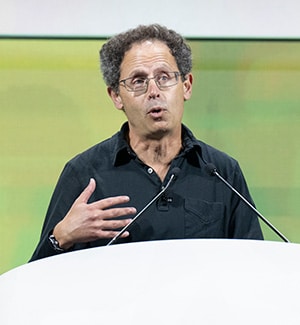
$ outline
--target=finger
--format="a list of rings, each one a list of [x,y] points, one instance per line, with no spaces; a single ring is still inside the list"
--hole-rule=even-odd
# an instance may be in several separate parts
[[[100,213],[98,213],[98,216],[102,218],[101,219],[105,220],[109,220],[122,216],[130,216],[135,214],[136,212],[136,208],[132,207],[126,207],[124,208],[113,208],[104,210],[100,210]],[[114,219],[117,220],[121,220],[119,219]]]
[[[121,238],[125,238],[129,236],[131,234],[127,231],[126,231],[119,237]]]
[[[96,186],[96,182],[95,179],[91,178],[88,185],[87,186],[80,195],[77,199],[76,201],[79,202],[87,203],[89,199],[95,190]]]
[[[116,231],[116,229],[121,229],[128,225],[132,222],[132,219],[126,219],[120,220],[112,219],[110,220],[105,220],[102,227],[102,230],[109,231]]]
[[[119,238],[125,238],[129,236],[130,235],[129,231],[126,231],[120,235]],[[119,234],[119,232],[112,232],[108,234],[108,238],[114,238],[115,236]]]
[[[116,197],[111,197],[105,198],[95,202],[92,204],[94,208],[96,208],[102,210],[121,204],[126,203],[130,201],[130,198],[127,196],[114,196]]]
[[[101,236],[104,238],[111,238],[109,239],[113,238],[119,234],[119,232],[113,231],[105,231],[103,235]],[[125,231],[119,238],[125,238],[129,236],[130,235],[129,231]]]

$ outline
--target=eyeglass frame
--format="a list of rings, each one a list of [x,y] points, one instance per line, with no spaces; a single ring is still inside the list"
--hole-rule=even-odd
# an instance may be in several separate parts
[[[134,78],[135,77],[130,77],[120,80],[119,79],[119,84],[123,85],[125,89],[129,92],[139,93],[140,92],[141,94],[147,92],[150,80],[154,80],[157,87],[161,90],[174,86],[178,84],[179,77],[183,76],[181,75],[183,74],[178,71],[172,71],[167,73],[171,74],[169,73],[174,73],[174,76],[176,80],[176,83],[166,86],[161,86],[155,78],[157,78],[159,74],[157,74],[154,76],[150,78],[148,77],[144,77],[146,84],[145,88],[139,89],[141,90],[136,90],[130,89],[126,83],[125,83],[126,81]]]

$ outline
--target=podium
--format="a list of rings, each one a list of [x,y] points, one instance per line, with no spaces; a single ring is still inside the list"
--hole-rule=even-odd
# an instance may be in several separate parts
[[[74,324],[78,325],[121,324],[141,325],[156,324],[180,325],[193,324],[273,324],[300,324],[300,244],[249,240],[197,239],[144,242],[109,246],[73,252],[43,259],[18,267],[0,276],[0,324],[45,325]]]

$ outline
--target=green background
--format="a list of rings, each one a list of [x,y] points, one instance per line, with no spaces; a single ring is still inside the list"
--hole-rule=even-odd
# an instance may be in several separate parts
[[[66,161],[85,149],[115,133],[125,119],[123,114],[114,108],[107,94],[99,69],[98,53],[103,40],[47,39],[0,39],[0,220],[0,274],[28,261],[38,241],[42,224],[50,198],[58,177]],[[233,156],[239,161],[258,209],[292,242],[300,243],[299,201],[300,197],[300,153],[299,147],[300,97],[300,42],[294,41],[232,40],[188,40],[194,52],[194,80],[193,97],[186,105],[184,121],[199,138]],[[266,240],[281,240],[263,225]]]

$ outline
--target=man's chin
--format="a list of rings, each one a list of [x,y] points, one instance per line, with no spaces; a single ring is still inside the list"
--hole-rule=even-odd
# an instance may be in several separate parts
[[[160,123],[156,124],[154,128],[151,131],[149,135],[154,139],[158,140],[162,138],[167,135],[170,131],[168,126],[167,123],[163,122],[165,123]]]

